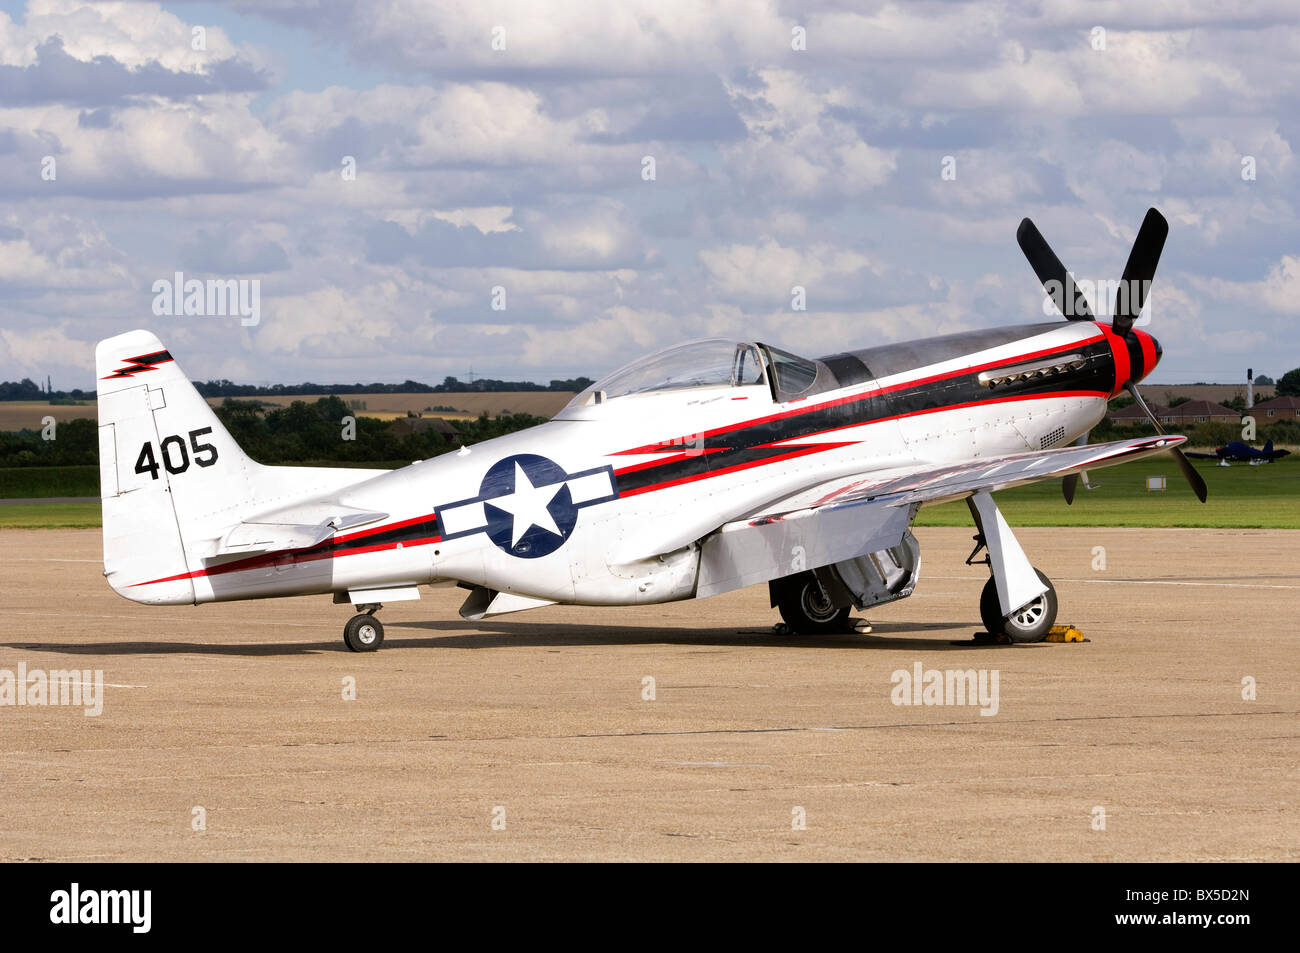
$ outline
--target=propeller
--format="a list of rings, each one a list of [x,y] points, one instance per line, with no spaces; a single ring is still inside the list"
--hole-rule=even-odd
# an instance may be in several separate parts
[[[1168,222],[1157,209],[1149,208],[1133,244],[1123,274],[1111,330],[1122,338],[1128,338],[1146,300],[1168,233]],[[1058,309],[1069,320],[1096,320],[1086,299],[1071,275],[1029,218],[1024,218],[1017,229],[1017,241],[1035,273]],[[1207,500],[1207,487],[1181,449],[1171,448],[1181,471],[1202,503]],[[1161,435],[1166,433],[1139,393],[1134,380],[1130,378],[1121,385],[1130,393]],[[1079,480],[1078,474],[1063,477],[1062,489],[1067,505],[1072,504]],[[1086,433],[1079,439],[1079,445],[1086,444],[1088,437]]]
[[[1198,498],[1202,503],[1206,502],[1208,493],[1207,487],[1203,479],[1180,448],[1175,447],[1168,451],[1173,454],[1180,469]],[[1150,420],[1158,434],[1165,435],[1166,431],[1144,401],[1134,383],[1130,381],[1124,386]]]

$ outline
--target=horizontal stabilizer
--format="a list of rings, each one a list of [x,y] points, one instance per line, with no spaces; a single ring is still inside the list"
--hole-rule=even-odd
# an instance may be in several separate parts
[[[489,617],[555,604],[552,600],[541,599],[479,587],[473,589],[460,610],[461,617],[474,622]]]
[[[276,551],[309,548],[319,544],[337,533],[386,519],[387,513],[364,511],[329,502],[310,502],[255,515],[234,526],[222,537],[214,541],[213,549],[205,558],[212,559],[232,555],[246,555],[264,551]]]
[[[333,604],[339,604],[350,603],[356,606],[375,604],[381,605],[387,603],[400,601],[419,600],[420,596],[418,587],[412,586],[377,588],[367,589],[351,589],[345,592],[335,592],[333,596]]]

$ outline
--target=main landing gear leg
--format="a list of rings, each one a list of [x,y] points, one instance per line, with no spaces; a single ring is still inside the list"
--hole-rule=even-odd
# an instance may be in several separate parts
[[[982,592],[980,603],[981,620],[991,635],[1004,635],[1017,644],[1043,641],[1057,618],[1057,599],[1055,590],[1048,578],[1032,566],[989,493],[981,490],[967,500],[978,531],[976,548],[967,561],[970,565],[981,548],[988,547],[986,561],[992,573]]]
[[[348,649],[354,652],[368,652],[375,651],[382,645],[384,637],[384,628],[374,614],[382,608],[382,604],[364,604],[355,606],[360,612],[350,619],[344,629],[344,641]]]

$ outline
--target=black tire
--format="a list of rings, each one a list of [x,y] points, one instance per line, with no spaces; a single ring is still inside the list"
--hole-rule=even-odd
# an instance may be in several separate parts
[[[986,630],[993,635],[1006,635],[1013,643],[1034,643],[1042,641],[1046,637],[1056,620],[1058,604],[1055,588],[1050,581],[1041,571],[1035,570],[1039,579],[1049,588],[1039,598],[1007,617],[1002,616],[995,581],[991,576],[982,591],[980,602],[980,615]]]
[[[783,581],[783,590],[778,602],[778,608],[783,621],[795,632],[805,634],[843,633],[849,631],[848,618],[852,607],[834,607],[814,574],[809,572]]]
[[[375,651],[382,645],[384,637],[384,630],[382,624],[374,616],[367,613],[362,613],[351,618],[345,626],[344,635],[344,640],[348,649],[354,652],[370,652]]]

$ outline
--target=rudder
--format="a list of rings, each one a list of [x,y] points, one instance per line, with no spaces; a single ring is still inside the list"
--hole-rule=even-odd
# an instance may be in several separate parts
[[[256,464],[247,458],[159,340],[151,331],[135,330],[99,342],[96,358],[105,575],[116,592],[136,601],[159,604],[195,603],[192,558],[187,551],[195,541],[240,519],[236,508],[251,501]]]

